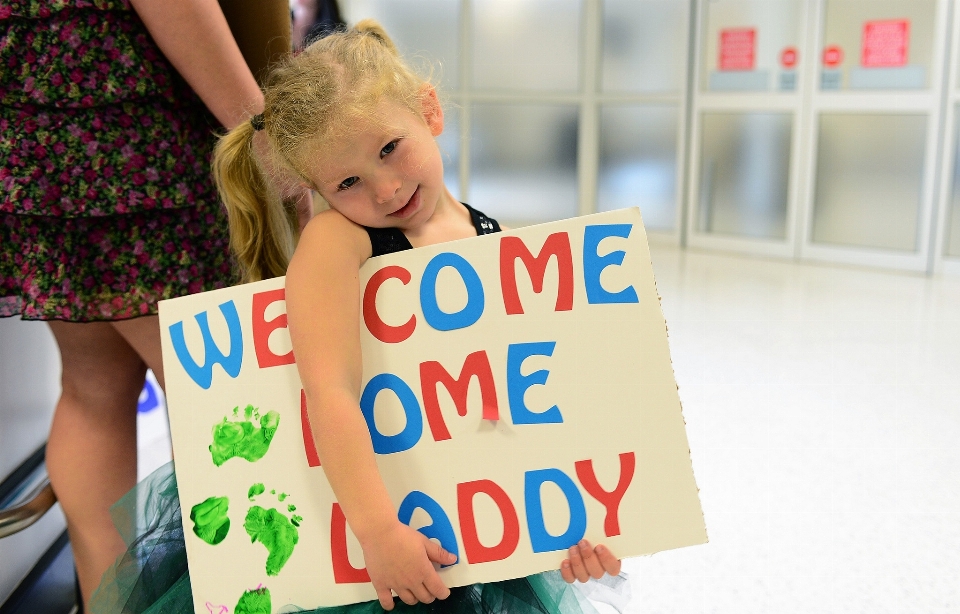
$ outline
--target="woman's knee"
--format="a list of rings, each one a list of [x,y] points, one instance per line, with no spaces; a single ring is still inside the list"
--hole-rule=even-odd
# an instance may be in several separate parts
[[[62,372],[61,377],[63,395],[84,404],[105,404],[109,405],[135,403],[143,386],[146,366],[135,350],[107,323],[75,323],[51,322],[50,326],[56,339],[61,355]]]

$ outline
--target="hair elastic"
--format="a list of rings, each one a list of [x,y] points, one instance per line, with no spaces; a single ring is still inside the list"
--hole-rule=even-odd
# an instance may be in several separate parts
[[[264,117],[262,113],[255,115],[251,118],[250,122],[252,126],[255,131],[259,131],[263,130],[265,126],[264,121]]]

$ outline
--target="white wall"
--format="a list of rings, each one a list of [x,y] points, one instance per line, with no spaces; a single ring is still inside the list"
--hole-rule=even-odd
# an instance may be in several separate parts
[[[59,354],[52,335],[47,325],[41,322],[27,322],[12,318],[2,318],[0,322],[0,480],[4,479],[46,440],[56,401],[60,392],[60,365]],[[37,523],[17,534],[0,540],[0,605],[4,602],[40,557],[65,528],[64,518],[57,505]]]

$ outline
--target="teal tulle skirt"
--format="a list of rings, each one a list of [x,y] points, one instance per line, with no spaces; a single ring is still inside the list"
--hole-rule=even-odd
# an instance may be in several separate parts
[[[185,547],[181,513],[173,464],[169,463],[144,480],[120,500],[111,510],[115,524],[129,548],[104,575],[101,584],[91,598],[90,614],[188,614],[194,611]],[[416,613],[489,614],[596,614],[596,610],[576,587],[563,581],[558,572],[549,572],[525,578],[453,588],[449,597],[432,603],[409,606],[397,600],[393,611],[399,614]],[[263,614],[302,612],[318,614],[381,614],[383,610],[377,600],[352,605],[306,610],[292,605],[276,604],[261,607]],[[249,611],[258,613],[256,604],[251,603]]]

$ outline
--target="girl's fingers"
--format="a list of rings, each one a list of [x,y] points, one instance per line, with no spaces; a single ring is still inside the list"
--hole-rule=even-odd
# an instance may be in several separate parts
[[[569,550],[569,558],[563,561],[560,568],[562,578],[569,583],[575,580],[586,582],[592,577],[598,579],[602,577],[605,573],[614,576],[619,575],[621,568],[621,562],[609,549],[602,545],[594,547],[586,540],[582,540],[576,545],[572,546]]]
[[[417,600],[423,603],[427,604],[431,603],[435,600],[435,596],[426,588],[424,584],[414,587],[412,591]]]
[[[445,599],[449,596],[450,592],[449,588],[445,585],[436,572],[434,572],[425,579],[423,583],[426,590],[433,596],[439,599]]]
[[[569,550],[569,558],[573,575],[579,582],[587,582],[590,576],[585,567],[580,553],[580,549],[579,545],[574,545]]]
[[[598,545],[595,549],[595,553],[605,572],[610,575],[613,576],[619,575],[621,570],[621,562],[609,549],[602,545]]]
[[[387,611],[394,609],[394,601],[392,592],[388,588],[378,587],[375,586],[376,592],[382,608]]]
[[[457,557],[435,542],[424,537],[426,541],[426,552],[429,560],[444,565],[451,565],[457,561]]]
[[[580,550],[580,554],[586,571],[589,576],[597,579],[601,578],[605,572],[604,568],[594,551],[592,545],[586,540],[581,540],[578,545]]]
[[[399,598],[408,605],[415,605],[418,601],[417,597],[408,589],[401,589],[398,593]]]

